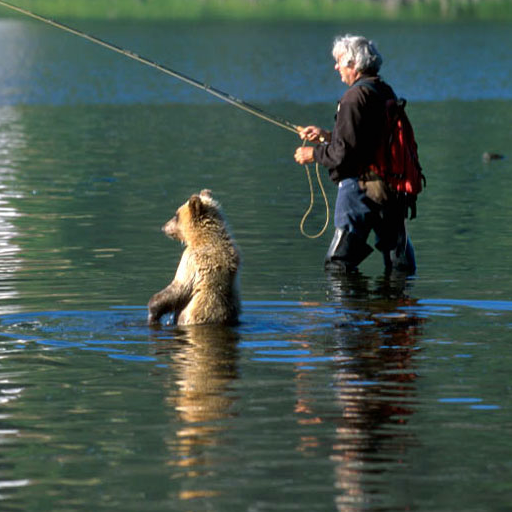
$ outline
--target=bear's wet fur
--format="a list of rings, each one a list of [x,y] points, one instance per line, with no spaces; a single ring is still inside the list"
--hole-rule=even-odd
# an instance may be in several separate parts
[[[199,195],[194,194],[176,212],[175,216],[164,225],[162,229],[166,235],[183,243],[185,248],[173,281],[164,289],[152,296],[148,304],[148,324],[153,325],[158,324],[162,316],[168,313],[174,313],[174,323],[180,325],[212,324],[227,325],[237,325],[240,312],[240,303],[238,287],[238,272],[240,264],[240,255],[237,247],[229,232],[219,204],[213,199],[209,190],[203,190]]]

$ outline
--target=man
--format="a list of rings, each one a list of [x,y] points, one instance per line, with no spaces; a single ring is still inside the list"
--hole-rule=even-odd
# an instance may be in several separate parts
[[[353,271],[373,250],[366,242],[371,230],[376,234],[376,248],[383,253],[386,271],[396,270],[410,274],[414,273],[416,268],[413,247],[406,233],[405,221],[407,213],[406,197],[391,190],[383,180],[369,170],[384,134],[385,124],[386,100],[396,98],[393,90],[378,75],[383,59],[372,42],[363,37],[347,35],[336,39],[333,46],[334,68],[339,72],[341,80],[350,87],[339,101],[334,129],[330,132],[316,126],[303,127],[299,134],[301,138],[318,145],[296,148],[295,159],[299,164],[318,162],[329,169],[330,179],[339,185],[334,217],[335,233],[326,257],[326,265],[347,273]]]

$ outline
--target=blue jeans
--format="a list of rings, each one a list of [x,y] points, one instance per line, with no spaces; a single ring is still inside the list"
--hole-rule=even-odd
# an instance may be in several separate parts
[[[326,257],[326,263],[333,263],[339,266],[343,266],[348,270],[353,269],[371,253],[372,249],[366,242],[371,231],[375,231],[376,239],[375,247],[383,254],[386,270],[397,270],[412,273],[416,270],[413,245],[407,235],[405,222],[407,210],[404,197],[400,195],[389,199],[382,205],[370,200],[359,186],[357,178],[348,178],[341,181],[339,185],[334,217],[335,231],[334,237]]]

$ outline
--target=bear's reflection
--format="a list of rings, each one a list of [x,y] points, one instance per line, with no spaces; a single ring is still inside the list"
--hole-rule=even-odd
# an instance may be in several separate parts
[[[238,353],[237,347],[238,335],[232,328],[213,325],[195,325],[173,329],[173,339],[169,342],[159,344],[159,354],[168,353],[175,373],[168,390],[166,402],[174,412],[173,416],[178,420],[176,428],[167,440],[171,459],[169,464],[184,468],[190,468],[187,476],[195,476],[214,464],[214,447],[222,443],[222,434],[228,426],[223,420],[232,416],[236,398],[233,392],[233,383],[238,377],[237,367]]]

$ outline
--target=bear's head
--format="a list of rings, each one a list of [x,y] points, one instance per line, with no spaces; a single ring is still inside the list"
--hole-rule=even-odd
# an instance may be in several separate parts
[[[225,224],[219,204],[212,198],[210,190],[203,190],[198,194],[192,195],[176,212],[175,216],[164,225],[162,229],[166,236],[180,241],[186,245],[193,244],[209,238],[209,235],[215,233],[218,235],[225,232]]]

